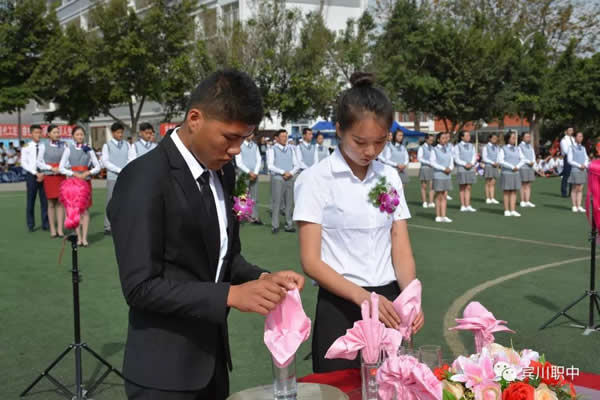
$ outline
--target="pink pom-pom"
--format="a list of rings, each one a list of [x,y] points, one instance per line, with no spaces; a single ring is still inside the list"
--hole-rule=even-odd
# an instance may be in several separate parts
[[[70,229],[74,229],[79,226],[81,214],[86,211],[89,205],[91,196],[91,191],[89,183],[79,178],[71,178],[63,181],[60,186],[59,199],[66,209],[65,228]]]

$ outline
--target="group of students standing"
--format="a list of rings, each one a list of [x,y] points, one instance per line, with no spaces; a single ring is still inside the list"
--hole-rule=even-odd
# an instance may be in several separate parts
[[[119,122],[114,122],[111,127],[112,139],[103,146],[100,164],[92,147],[85,143],[86,132],[82,126],[75,126],[71,131],[73,142],[69,143],[60,140],[59,128],[55,125],[49,125],[47,131],[47,143],[41,143],[42,129],[40,125],[32,125],[30,129],[32,140],[22,149],[22,166],[27,173],[26,179],[27,197],[26,220],[29,231],[33,233],[35,225],[34,208],[36,198],[39,194],[43,230],[49,230],[51,238],[64,237],[63,227],[65,216],[64,208],[60,201],[60,184],[66,179],[74,178],[85,180],[91,186],[91,178],[99,173],[103,167],[107,169],[107,204],[111,197],[114,186],[120,172],[127,164],[157,146],[151,141],[155,133],[150,123],[140,123],[140,139],[132,145],[123,140],[124,126]],[[87,210],[81,215],[81,221],[76,231],[79,246],[87,247],[90,216]],[[110,223],[105,217],[104,234],[110,234]],[[87,209],[92,206],[91,196]]]

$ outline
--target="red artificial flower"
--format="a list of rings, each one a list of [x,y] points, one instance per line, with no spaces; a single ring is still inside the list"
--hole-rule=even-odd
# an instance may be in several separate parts
[[[533,375],[541,378],[541,383],[544,383],[549,386],[562,386],[567,383],[562,373],[558,373],[560,372],[556,366],[552,366],[547,360],[544,364],[532,360],[529,367],[533,367]]]
[[[502,400],[534,400],[534,396],[535,390],[531,385],[521,382],[514,382],[505,389],[502,394]]]
[[[438,380],[442,381],[442,380],[446,379],[446,378],[449,373],[449,366],[448,364],[444,364],[443,366],[439,368],[435,368],[434,371],[433,371]]]

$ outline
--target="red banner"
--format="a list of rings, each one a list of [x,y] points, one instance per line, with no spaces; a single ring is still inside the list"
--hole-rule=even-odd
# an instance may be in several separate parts
[[[161,123],[160,126],[160,136],[163,137],[165,136],[167,131],[170,129],[174,128],[181,124],[182,123]]]
[[[0,124],[0,139],[18,139],[18,124]],[[58,128],[60,132],[60,138],[70,138],[73,127],[66,125],[59,125]],[[31,125],[23,124],[21,126],[21,139],[27,139],[31,138],[30,129]],[[41,124],[43,132],[43,136],[47,136],[47,130],[48,124]]]

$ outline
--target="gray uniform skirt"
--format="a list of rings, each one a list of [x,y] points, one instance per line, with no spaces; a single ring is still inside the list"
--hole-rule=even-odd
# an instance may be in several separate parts
[[[500,172],[498,168],[491,166],[493,165],[486,164],[484,170],[484,178],[489,179],[498,179],[500,176]]]
[[[420,181],[432,181],[433,179],[433,168],[427,165],[422,165],[419,172],[419,177]]]
[[[572,166],[572,167],[568,181],[569,184],[586,184],[587,182],[587,170],[583,170],[583,171],[576,167]]]
[[[401,172],[397,170],[402,183],[405,184],[407,184],[410,180],[408,175],[405,168],[405,170]]]
[[[501,186],[503,191],[519,190],[521,187],[521,178],[519,172],[506,171],[502,171],[501,178]]]
[[[474,184],[476,181],[476,176],[474,167],[469,170],[468,170],[461,166],[458,166],[457,171],[457,183],[460,185],[470,184]]]
[[[435,192],[441,192],[448,191],[452,190],[452,182],[451,178],[445,179],[435,179],[434,177],[432,185],[432,190]]]
[[[525,182],[526,183],[531,182],[535,180],[535,172],[532,167],[529,166],[529,165],[525,165],[520,168],[519,172],[521,180],[521,182]]]

